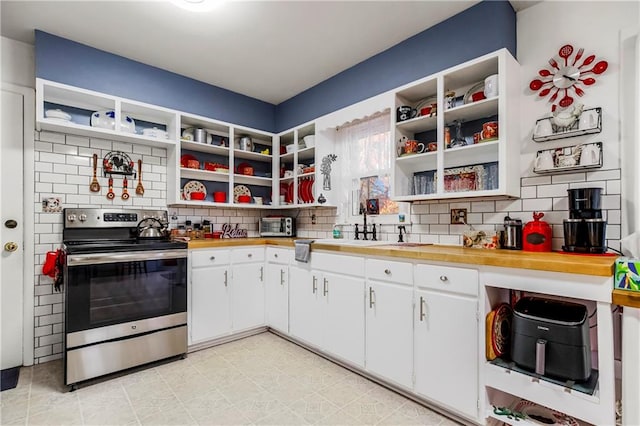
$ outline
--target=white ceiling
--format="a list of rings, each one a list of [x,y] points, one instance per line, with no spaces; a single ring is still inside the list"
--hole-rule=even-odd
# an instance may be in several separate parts
[[[183,10],[170,1],[15,1],[1,0],[1,36],[33,44],[35,28],[97,48],[275,104],[279,103],[356,64],[476,4],[473,0],[414,1],[228,1],[212,11],[199,13]]]

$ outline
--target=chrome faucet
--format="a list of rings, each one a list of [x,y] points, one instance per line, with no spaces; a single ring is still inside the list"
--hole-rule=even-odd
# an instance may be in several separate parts
[[[355,223],[355,240],[359,240],[359,235],[362,234],[364,240],[368,240],[367,236],[370,235],[372,236],[372,241],[376,241],[377,237],[376,224],[372,224],[372,231],[368,231],[367,226],[367,217],[366,210],[362,210],[364,218],[363,229],[361,232],[359,229],[359,225]]]

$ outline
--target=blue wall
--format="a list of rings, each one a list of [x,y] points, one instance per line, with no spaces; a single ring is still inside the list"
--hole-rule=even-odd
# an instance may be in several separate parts
[[[416,35],[366,60],[278,105],[276,109],[276,127],[278,132],[284,130],[405,84],[504,47],[516,57],[516,15],[510,4],[505,1],[484,1],[439,24]]]
[[[35,30],[36,76],[42,78],[100,92],[213,118],[236,124],[273,132],[275,128],[275,106],[271,104],[196,80],[100,50],[40,31]]]
[[[236,124],[273,132],[281,131],[394,88],[482,55],[506,47],[515,57],[516,41],[516,15],[508,1],[484,1],[463,12],[406,40],[391,48],[362,62],[286,101],[277,106],[167,71],[36,30],[36,76],[41,78],[217,119]]]

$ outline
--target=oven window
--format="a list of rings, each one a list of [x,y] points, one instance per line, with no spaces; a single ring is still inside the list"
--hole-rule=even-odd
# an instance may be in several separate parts
[[[186,298],[187,294],[186,279],[186,259],[165,259],[77,266],[69,267],[67,277],[67,332],[77,331],[182,312],[186,312]]]

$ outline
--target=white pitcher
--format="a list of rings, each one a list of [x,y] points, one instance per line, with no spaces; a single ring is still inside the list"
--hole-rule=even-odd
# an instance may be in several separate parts
[[[534,166],[536,170],[548,170],[554,168],[554,161],[553,154],[551,150],[545,150],[547,151],[542,151],[537,155]]]
[[[583,146],[580,156],[580,166],[587,166],[599,164],[600,160],[600,151],[599,147],[595,144],[588,144]]]

